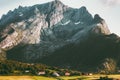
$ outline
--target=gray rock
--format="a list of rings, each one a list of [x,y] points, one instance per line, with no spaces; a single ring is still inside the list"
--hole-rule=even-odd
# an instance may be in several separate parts
[[[0,23],[0,29],[1,27],[0,34],[0,46],[1,48],[6,50],[7,52],[9,49],[8,56],[10,58],[13,56],[22,55],[20,58],[20,60],[29,61],[34,61],[44,56],[50,55],[53,52],[57,49],[58,49],[70,43],[78,43],[82,41],[83,40],[87,39],[88,36],[91,31],[96,34],[103,34],[107,35],[111,33],[110,32],[104,20],[97,15],[96,15],[94,19],[91,14],[87,11],[86,7],[82,7],[78,9],[71,8],[65,5],[61,2],[58,0],[56,0],[45,4],[30,6],[32,7],[23,7],[19,6],[19,8],[14,10],[15,11],[10,11],[5,15],[1,18]],[[14,31],[10,34],[9,35],[10,30],[6,31],[9,27],[13,29]],[[11,54],[14,53],[14,55],[10,56],[9,55],[10,54]],[[20,50],[18,51],[15,50]]]

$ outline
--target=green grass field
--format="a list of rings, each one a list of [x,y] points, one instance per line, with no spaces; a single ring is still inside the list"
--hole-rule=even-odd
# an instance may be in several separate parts
[[[93,80],[97,79],[101,76],[103,77],[106,76],[106,75],[93,75],[91,76],[78,76],[64,77],[66,76],[60,77],[55,77],[57,78],[53,77],[49,77],[37,76],[0,76],[0,80],[80,80],[78,79],[87,80]],[[111,78],[120,79],[120,75],[107,75],[110,79]]]

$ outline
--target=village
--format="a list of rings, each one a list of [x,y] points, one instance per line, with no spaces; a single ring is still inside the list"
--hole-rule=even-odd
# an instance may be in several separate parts
[[[79,76],[84,75],[89,76],[94,74],[91,72],[87,73],[89,72],[82,72],[69,69],[63,69],[56,67],[47,66],[43,64],[40,64],[26,63],[19,62],[15,61],[7,60],[5,61],[0,61],[0,69],[1,67],[0,71],[0,75],[27,75],[42,76],[46,76],[50,77],[50,76],[54,77],[65,76]]]
[[[94,74],[92,73],[75,73],[77,74],[69,72],[65,72],[64,74],[60,74],[59,72],[53,72],[52,71],[51,76],[57,77],[62,76],[79,76],[84,75],[89,76],[87,75],[92,76]],[[43,76],[47,74],[45,71],[39,71],[37,75],[39,76]],[[27,73],[28,73],[28,72],[27,71]]]

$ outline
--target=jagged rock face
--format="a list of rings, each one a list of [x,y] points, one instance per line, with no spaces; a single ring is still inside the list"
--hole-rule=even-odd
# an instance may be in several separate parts
[[[109,30],[105,21],[97,14],[94,16],[94,18],[93,22],[98,24],[94,25],[97,26],[93,28],[92,32],[94,32],[98,34],[100,34],[101,33],[105,35],[109,35],[110,34],[110,30]]]
[[[5,50],[8,51],[8,58],[18,59],[21,60],[26,61],[30,61],[28,62],[34,61],[44,56],[50,55],[53,52],[57,49],[58,49],[68,44],[73,43],[79,43],[87,39],[89,35],[89,33],[97,34],[108,35],[110,34],[110,32],[104,20],[97,15],[93,18],[91,14],[87,11],[86,7],[82,7],[78,9],[71,8],[65,5],[61,2],[58,0],[56,0],[45,4],[30,6],[32,7],[23,7],[19,6],[19,8],[14,10],[15,11],[9,11],[6,16],[5,14],[1,19],[0,22],[0,29],[1,27],[0,34],[0,47]]]

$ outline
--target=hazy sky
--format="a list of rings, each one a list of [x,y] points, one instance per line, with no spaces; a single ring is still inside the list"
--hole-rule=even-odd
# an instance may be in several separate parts
[[[61,1],[65,4],[71,7],[78,8],[80,8],[82,6],[86,6],[88,10],[92,15],[97,14],[98,14],[104,19],[105,19],[111,32],[113,32],[119,35],[120,35],[120,0],[59,0]],[[31,6],[35,4],[40,4],[51,1],[53,0],[0,0],[0,18],[2,14],[6,14],[9,10],[13,10],[13,9],[18,7],[19,5],[26,6]]]

